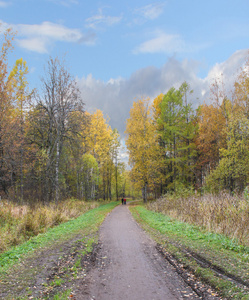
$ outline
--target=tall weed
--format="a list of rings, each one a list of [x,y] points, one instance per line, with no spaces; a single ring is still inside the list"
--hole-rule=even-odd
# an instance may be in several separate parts
[[[249,202],[247,198],[242,196],[233,195],[223,192],[218,195],[208,194],[202,196],[196,195],[190,195],[186,197],[174,194],[163,197],[153,202],[147,204],[148,209],[166,214],[173,218],[203,227],[212,232],[221,233],[235,239],[238,239],[240,243],[249,246]]]
[[[21,205],[23,206],[13,204],[6,201],[1,201],[0,206],[0,253],[7,250],[12,246],[17,245],[29,239],[31,237],[43,233],[50,228],[75,218],[89,210],[94,208],[100,205],[96,202],[86,202],[73,199],[61,202],[57,205],[53,204],[45,205],[38,204],[30,206],[26,205]]]

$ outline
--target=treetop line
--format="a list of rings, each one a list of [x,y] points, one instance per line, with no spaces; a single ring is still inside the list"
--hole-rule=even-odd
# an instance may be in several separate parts
[[[249,79],[246,71],[242,71],[234,85],[233,99],[229,98],[216,82],[211,86],[212,98],[211,104],[202,104],[194,111],[190,101],[192,93],[190,86],[185,82],[177,89],[172,87],[165,95],[159,94],[151,104],[150,99],[140,99],[132,104],[126,130],[127,137],[126,142],[131,170],[126,170],[125,165],[119,159],[120,138],[119,133],[108,125],[100,109],[92,114],[87,112],[76,81],[65,67],[64,61],[57,58],[50,58],[46,64],[45,73],[41,80],[42,86],[41,90],[29,91],[27,77],[28,67],[24,59],[18,59],[10,72],[8,72],[8,54],[12,49],[13,33],[6,29],[0,55],[0,192],[1,196],[22,201],[41,201],[48,202],[71,197],[90,200],[95,199],[117,199],[128,196],[137,197],[141,195],[146,203],[148,196],[156,198],[163,194],[185,188],[199,190],[208,190],[217,192],[223,189],[241,192],[247,187],[249,176],[249,143],[248,134],[249,122],[248,101]]]

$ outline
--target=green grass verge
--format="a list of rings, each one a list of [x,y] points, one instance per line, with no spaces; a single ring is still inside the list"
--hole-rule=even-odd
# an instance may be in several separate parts
[[[185,254],[188,252],[196,253],[202,258],[221,269],[228,275],[231,274],[249,284],[249,248],[241,245],[236,241],[228,238],[222,235],[208,232],[199,227],[175,220],[163,214],[147,210],[143,205],[135,205],[130,207],[131,212],[135,218],[142,226],[145,230],[149,232],[154,239],[161,245],[165,252],[169,253],[175,257],[184,267],[192,270],[198,278],[209,284],[218,291],[220,295],[229,299],[249,299],[249,289],[242,286],[231,280],[226,280],[226,276],[220,277],[209,267],[202,267],[192,256]]]
[[[71,293],[71,290],[66,290],[66,291],[58,293],[59,294],[54,295],[53,299],[56,300],[64,300],[69,298]]]
[[[69,238],[73,235],[75,235],[82,230],[87,234],[97,231],[100,225],[103,221],[105,217],[113,208],[119,204],[118,202],[112,202],[107,204],[101,205],[99,207],[89,211],[77,218],[69,221],[58,226],[50,229],[45,233],[32,238],[28,241],[20,245],[13,247],[9,250],[5,252],[0,254],[0,274],[6,272],[15,264],[22,260],[28,255],[32,253],[37,249],[46,247],[63,240]]]

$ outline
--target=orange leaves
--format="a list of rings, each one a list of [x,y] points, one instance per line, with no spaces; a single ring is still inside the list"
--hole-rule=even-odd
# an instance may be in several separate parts
[[[204,105],[200,106],[198,114],[198,123],[199,129],[198,136],[196,142],[197,148],[200,154],[200,159],[199,164],[204,166],[208,164],[211,168],[217,165],[219,161],[220,156],[219,149],[226,146],[226,120],[224,116],[220,107],[215,106],[212,104],[208,105],[204,104]]]

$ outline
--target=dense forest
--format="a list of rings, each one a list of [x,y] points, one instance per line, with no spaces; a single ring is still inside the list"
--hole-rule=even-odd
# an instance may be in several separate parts
[[[223,83],[216,79],[210,88],[211,99],[206,99],[207,104],[200,105],[197,109],[193,109],[191,102],[192,91],[189,85],[185,82],[177,89],[172,87],[165,95],[161,94],[151,103],[150,99],[141,99],[133,103],[127,123],[126,132],[128,136],[127,141],[130,163],[132,167],[131,175],[137,188],[142,188],[144,201],[147,202],[147,195],[156,198],[169,192],[176,192],[183,189],[202,193],[206,191],[214,193],[226,190],[232,193],[240,193],[247,190],[249,179],[249,104],[248,94],[249,90],[248,61],[237,79],[230,97],[226,94]]]
[[[248,92],[249,86],[248,61],[234,84],[233,93],[228,97],[221,84],[216,81],[210,88],[212,99],[194,109],[191,103],[192,91],[188,83],[184,82],[178,89],[173,87],[164,95],[160,94],[154,100],[142,99],[134,102],[126,126],[126,142],[131,170],[126,170],[125,164],[119,160],[120,136],[117,130],[111,128],[100,110],[90,113],[86,109],[76,81],[65,66],[65,62],[57,58],[49,58],[40,84],[42,89],[30,90],[27,79],[28,71],[27,63],[21,58],[17,60],[13,68],[9,71],[8,56],[13,49],[14,33],[8,28],[5,32],[0,55],[0,195],[20,202],[27,201],[50,202],[71,197],[88,200],[104,199],[117,199],[122,196],[134,195],[134,190],[141,193],[146,203],[148,196],[156,198],[167,193],[183,189],[202,192],[206,191],[217,192],[224,190],[241,193],[247,188],[249,177],[249,120],[249,108]]]
[[[18,59],[13,68],[9,72],[8,56],[13,49],[14,34],[9,28],[5,32],[0,55],[0,195],[17,201],[21,203],[29,201],[41,201],[46,203],[71,197],[88,200],[107,199],[116,199],[123,194],[131,194],[131,188],[128,173],[125,169],[124,163],[120,162],[118,155],[120,144],[120,136],[117,130],[110,127],[104,117],[103,113],[99,110],[91,114],[87,112],[76,81],[65,66],[65,62],[57,58],[50,58],[46,64],[44,74],[40,81],[41,88],[30,91],[27,79],[28,67],[24,59]]]

